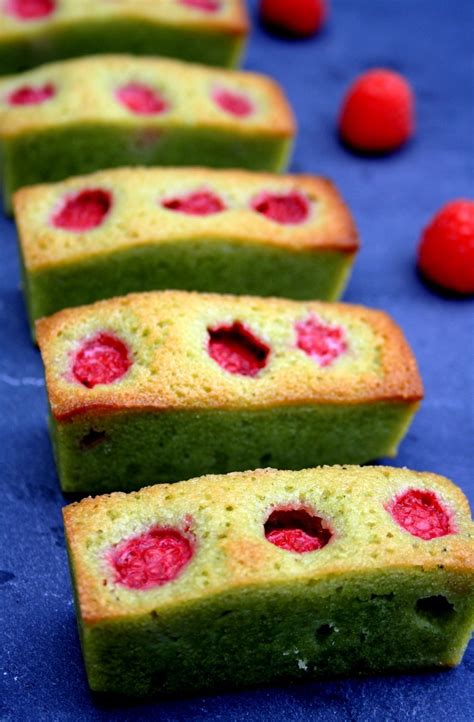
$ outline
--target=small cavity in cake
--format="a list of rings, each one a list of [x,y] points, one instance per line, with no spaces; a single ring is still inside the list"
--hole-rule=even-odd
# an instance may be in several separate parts
[[[139,115],[156,115],[165,112],[168,108],[168,104],[159,91],[156,89],[141,83],[130,83],[117,90],[116,94],[119,101],[123,105],[130,111]]]
[[[225,370],[231,373],[249,376],[255,376],[266,366],[271,348],[258,338],[240,322],[235,322],[231,325],[222,325],[208,330],[209,335],[208,348],[209,355]]]
[[[55,0],[7,0],[4,5],[4,9],[7,14],[18,20],[25,21],[42,19],[52,14],[56,8],[56,4]]]
[[[122,378],[132,365],[132,360],[127,346],[122,340],[108,332],[100,332],[91,339],[85,341],[75,355],[72,368],[72,373],[75,380],[87,388],[92,388],[99,384],[110,384]]]
[[[178,0],[179,4],[204,12],[208,13],[212,13],[217,12],[220,8],[220,2],[217,0]]]
[[[252,209],[269,219],[275,222],[286,225],[295,225],[303,223],[308,219],[310,212],[310,204],[307,198],[299,192],[295,191],[281,194],[267,192],[263,192],[256,198],[252,202]]]
[[[396,523],[411,534],[424,540],[428,540],[456,533],[456,529],[451,514],[443,505],[433,491],[421,489],[411,489],[396,498],[386,506],[387,511],[391,514]]]
[[[85,189],[73,195],[67,196],[61,207],[52,218],[52,222],[55,227],[74,232],[83,232],[94,229],[102,224],[110,210],[112,205],[112,197],[110,191],[98,188],[93,189]]]
[[[250,99],[247,96],[240,92],[223,88],[218,88],[213,91],[212,96],[215,103],[223,110],[231,115],[241,118],[247,117],[252,114],[254,110],[254,106]]]
[[[162,201],[162,206],[169,210],[191,215],[205,216],[221,212],[227,208],[222,199],[216,194],[209,190],[204,189],[196,191],[185,196],[168,198]]]
[[[55,93],[55,87],[49,83],[41,86],[30,86],[28,85],[22,86],[11,92],[8,97],[8,103],[13,106],[30,105],[40,104],[54,97]]]
[[[177,578],[192,558],[194,549],[190,538],[178,529],[155,526],[146,532],[138,536],[125,540],[119,544],[110,552],[109,561],[115,571],[115,582],[130,589],[144,590],[163,585]]]
[[[328,366],[332,363],[340,356],[347,351],[348,347],[344,329],[339,326],[328,324],[312,314],[304,320],[296,323],[295,327],[297,338],[297,347],[303,351],[314,360],[322,367]]]
[[[322,518],[305,508],[284,507],[273,510],[264,525],[266,539],[273,544],[285,550],[300,553],[312,552],[321,549],[328,544],[333,534],[329,524]]]

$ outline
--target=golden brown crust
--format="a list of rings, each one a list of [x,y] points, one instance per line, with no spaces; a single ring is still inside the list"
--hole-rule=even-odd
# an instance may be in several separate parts
[[[353,255],[358,250],[358,235],[349,210],[335,187],[329,180],[308,175],[281,175],[234,170],[216,170],[201,168],[128,168],[103,171],[53,184],[38,185],[19,190],[14,197],[14,208],[25,267],[31,272],[74,263],[116,251],[162,242],[227,240],[236,243],[257,243],[295,251],[333,250]],[[55,228],[50,221],[54,211],[66,196],[84,188],[106,188],[114,194],[114,205],[108,217],[99,229],[78,234]],[[251,203],[262,191],[286,193],[298,190],[309,198],[312,208],[309,220],[299,225],[281,225],[252,210]],[[159,205],[162,199],[184,194],[203,187],[216,192],[227,204],[226,212],[198,218],[172,212]]]
[[[256,134],[266,138],[291,139],[295,132],[295,119],[281,87],[269,77],[254,73],[233,71],[167,59],[143,58],[126,55],[100,55],[47,64],[28,72],[4,78],[0,81],[0,138],[7,139],[39,131],[44,132],[68,126],[106,122],[123,129],[158,129],[188,126],[191,118],[195,128],[232,132],[243,136]],[[170,105],[169,111],[156,116],[136,116],[114,100],[114,90],[127,82],[141,82],[158,88],[164,93]],[[10,106],[6,99],[13,90],[25,84],[37,85],[51,83],[59,90],[49,102],[36,105],[33,113],[30,106]],[[253,101],[255,109],[251,115],[240,119],[225,112],[212,100],[212,91],[216,87],[244,93]]]
[[[0,9],[0,42],[34,38],[38,41],[44,34],[66,31],[77,23],[114,20],[137,20],[171,28],[176,25],[211,33],[223,33],[231,35],[245,36],[249,28],[249,20],[243,0],[221,0],[221,7],[217,13],[205,13],[174,0],[117,0],[105,3],[94,0],[61,0],[60,6],[55,13],[35,22],[26,23],[17,21],[13,16]]]
[[[118,493],[84,500],[64,508],[65,527],[77,589],[81,616],[86,625],[154,611],[164,612],[185,602],[209,599],[218,594],[261,585],[294,584],[393,572],[407,573],[406,583],[410,583],[409,572],[456,574],[456,585],[468,594],[474,593],[474,529],[467,500],[459,488],[447,479],[438,475],[388,467],[334,466],[293,472],[267,469],[221,476],[208,476],[172,485],[156,485],[131,494]],[[189,567],[173,583],[144,592],[129,590],[115,584],[104,555],[113,545],[156,524],[180,526],[185,515],[190,515],[197,540],[196,553]],[[329,521],[335,533],[330,543],[316,554],[294,555],[270,544],[264,539],[263,524],[272,506],[303,502]],[[453,514],[456,533],[427,541],[413,536],[398,526],[384,507],[392,498],[408,488],[426,488],[434,491]]]
[[[37,323],[37,335],[45,366],[48,393],[53,415],[60,421],[77,414],[110,414],[115,412],[220,409],[251,409],[328,404],[353,404],[383,402],[415,403],[422,398],[423,390],[415,359],[399,327],[383,312],[341,303],[307,302],[169,291],[130,295],[60,312]],[[103,330],[119,335],[132,349],[134,362],[128,374],[113,384],[87,389],[70,378],[71,359],[81,341]],[[226,373],[207,353],[208,328],[240,320],[272,349],[266,368],[255,378]],[[295,324],[312,314],[331,324],[341,324],[347,336],[348,350],[333,363],[323,368],[296,346]]]

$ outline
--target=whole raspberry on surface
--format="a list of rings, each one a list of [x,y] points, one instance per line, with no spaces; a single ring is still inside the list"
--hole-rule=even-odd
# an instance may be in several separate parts
[[[447,289],[464,294],[474,293],[474,200],[459,199],[448,203],[437,213],[423,232],[418,251],[418,264],[421,271],[427,279]]]
[[[326,19],[328,11],[328,5],[326,0],[261,0],[260,7],[260,15],[265,24],[278,30],[292,35],[305,37],[312,35],[318,31]]]
[[[414,96],[410,85],[406,79],[396,72],[384,69],[373,69],[358,77],[350,87],[343,101],[339,119],[339,128],[342,139],[349,145],[356,149],[367,152],[388,152],[401,146],[412,136],[414,129]]]

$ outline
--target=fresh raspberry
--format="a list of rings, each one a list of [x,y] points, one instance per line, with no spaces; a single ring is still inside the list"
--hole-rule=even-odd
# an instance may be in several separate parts
[[[285,194],[271,194],[267,192],[262,192],[257,198],[252,201],[252,207],[255,211],[280,224],[294,225],[305,222],[309,216],[310,208],[308,201],[301,193],[295,191]]]
[[[252,102],[244,95],[235,91],[222,88],[215,90],[212,95],[214,101],[221,109],[230,114],[237,117],[246,117],[253,113],[254,108]]]
[[[115,571],[115,582],[128,588],[144,590],[163,585],[175,579],[189,562],[193,555],[193,545],[190,539],[177,529],[156,526],[139,536],[121,542],[109,555],[109,560]]]
[[[19,20],[24,20],[24,21],[41,19],[53,13],[56,7],[55,0],[7,0],[4,6],[5,12]]]
[[[367,152],[384,152],[394,150],[406,142],[414,132],[414,98],[409,82],[398,73],[383,69],[374,69],[358,77],[347,93],[343,102],[339,120],[340,133],[345,142],[356,149]]]
[[[421,489],[411,489],[396,498],[386,506],[387,511],[391,514],[397,524],[414,536],[427,540],[444,536],[455,532],[450,513],[443,507],[434,492]]]
[[[88,388],[92,388],[99,384],[110,384],[123,377],[132,364],[128,349],[124,342],[118,338],[106,332],[100,332],[93,338],[85,342],[75,355],[72,368],[73,375],[77,381]]]
[[[22,86],[11,92],[8,97],[8,101],[12,106],[40,104],[47,100],[51,99],[55,94],[55,87],[51,84],[47,84],[43,86]]]
[[[302,37],[312,35],[318,31],[327,17],[328,7],[326,0],[261,0],[260,5],[260,15],[263,21],[269,26],[285,33]]]
[[[348,345],[345,337],[345,333],[342,327],[330,325],[319,319],[315,315],[310,315],[305,320],[298,322],[295,326],[297,337],[297,347],[303,351],[314,360],[322,367],[328,366],[336,360],[339,356],[347,351]]]
[[[75,232],[82,232],[94,229],[102,223],[109,212],[112,205],[112,198],[110,192],[100,189],[87,189],[75,194],[67,197],[59,211],[53,216],[52,221],[53,225],[62,229]]]
[[[286,508],[284,509],[276,509],[271,513],[264,526],[266,539],[273,544],[286,550],[301,553],[311,552],[322,548],[328,543],[332,536],[332,532],[323,519],[310,513],[302,508],[293,509]]]
[[[154,115],[162,113],[168,109],[168,104],[158,91],[155,89],[139,83],[131,83],[118,89],[116,94],[118,99],[127,109],[136,114],[143,115]]]
[[[224,369],[231,373],[249,376],[256,376],[261,369],[265,367],[271,349],[238,321],[230,326],[221,326],[208,330],[209,335],[208,348],[209,355]]]
[[[186,214],[204,216],[222,212],[226,207],[221,198],[211,191],[204,189],[202,190],[193,192],[186,196],[167,199],[162,201],[162,206],[170,210]]]
[[[421,270],[426,277],[433,282],[450,290],[465,294],[474,293],[474,200],[456,200],[445,205],[435,216],[428,227],[424,230],[418,252],[418,263]]]
[[[205,12],[210,13],[217,12],[220,7],[220,2],[217,0],[179,0],[180,4]]]

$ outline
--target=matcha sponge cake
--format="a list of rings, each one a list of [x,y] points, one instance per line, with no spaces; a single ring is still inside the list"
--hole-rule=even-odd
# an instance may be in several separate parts
[[[0,74],[15,73],[51,61],[80,56],[111,52],[169,56],[212,65],[235,65],[239,59],[248,28],[244,0],[3,0],[0,6]]]
[[[274,171],[284,170],[295,130],[292,112],[280,87],[268,77],[251,73],[215,69],[171,60],[104,55],[55,63],[0,80],[0,140],[3,158],[4,192],[8,208],[11,193],[21,186],[61,180],[67,177],[111,167],[134,165],[200,165]]]
[[[95,690],[135,695],[168,693],[347,674],[374,673],[452,667],[460,663],[474,625],[474,529],[467,501],[460,490],[444,477],[394,468],[346,466],[290,471],[263,470],[195,479],[172,485],[152,486],[129,495],[117,493],[66,506],[64,516],[83,652],[90,686]]]
[[[335,299],[342,290],[359,243],[351,214],[330,181],[309,176],[280,176],[247,172],[189,168],[177,169],[139,169],[109,170],[55,184],[25,188],[15,193],[14,206],[25,272],[25,286],[31,321],[59,310],[130,292],[169,288],[310,299]]]
[[[321,463],[358,463],[394,453],[423,394],[415,360],[399,328],[384,313],[357,306],[168,291],[130,295],[62,311],[37,323],[38,339],[44,361],[51,414],[51,428],[62,489],[82,493],[136,489],[150,483],[176,481],[207,473],[220,473],[269,466],[297,469]]]

